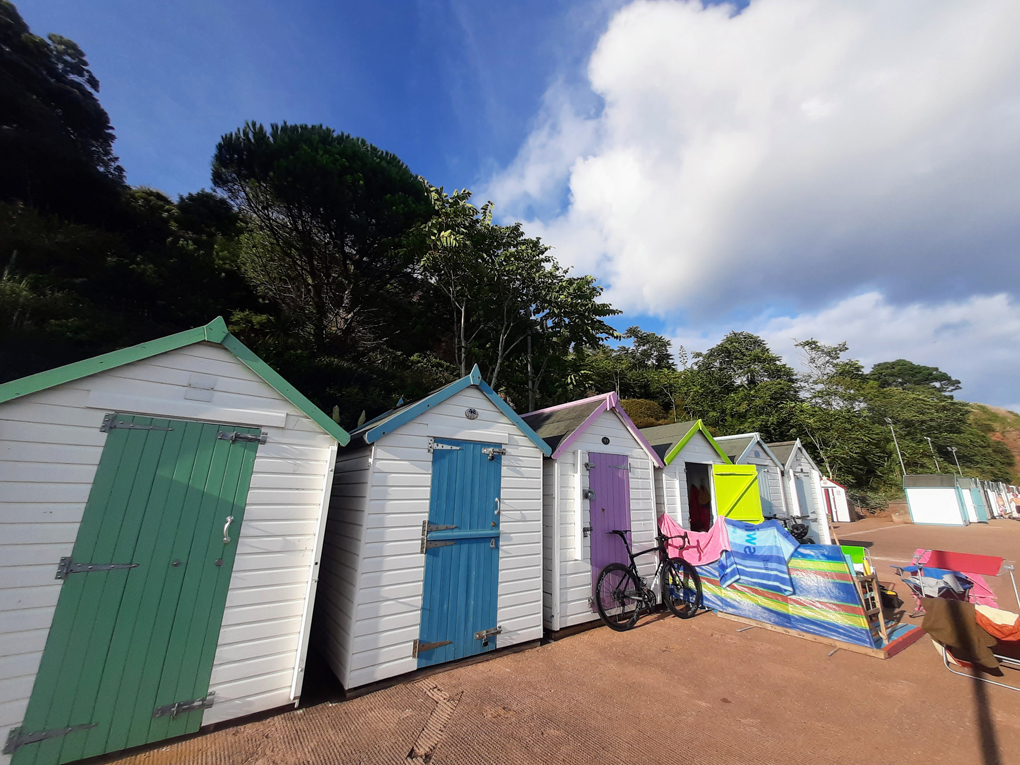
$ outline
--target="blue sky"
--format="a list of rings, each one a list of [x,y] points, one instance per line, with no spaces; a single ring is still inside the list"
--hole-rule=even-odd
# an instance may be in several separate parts
[[[598,277],[622,315],[615,324],[659,331],[690,350],[704,350],[732,329],[757,332],[796,366],[796,340],[846,341],[864,364],[901,357],[941,367],[964,381],[963,397],[1020,410],[1020,256],[1020,47],[1015,44],[1020,4],[1010,0],[965,4],[952,0],[857,0],[756,0],[736,6],[685,0],[367,3],[170,0],[161,4],[108,0],[22,0],[16,5],[36,33],[60,32],[81,44],[102,84],[100,97],[118,133],[116,148],[132,184],[153,186],[173,195],[209,186],[209,162],[218,138],[247,121],[320,123],[360,136],[400,156],[413,171],[446,188],[469,187],[552,246],[560,262]]]
[[[128,0],[22,0],[17,6],[36,33],[58,32],[80,43],[101,83],[101,99],[119,135],[116,148],[132,184],[152,185],[174,195],[209,185],[209,161],[218,138],[246,121],[321,123],[364,138],[400,156],[415,172],[448,187],[474,186],[487,171],[510,162],[528,132],[530,121],[550,80],[566,71],[579,72],[596,38],[604,29],[611,7],[594,5],[582,13],[568,3],[543,1],[505,3],[361,3],[180,0],[163,3],[141,3]]]

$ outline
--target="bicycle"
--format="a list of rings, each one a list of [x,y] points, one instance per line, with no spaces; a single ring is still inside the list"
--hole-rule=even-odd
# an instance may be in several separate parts
[[[694,616],[702,605],[702,586],[700,578],[694,567],[682,558],[669,556],[666,547],[667,539],[682,539],[684,548],[689,544],[688,534],[670,538],[658,533],[656,547],[633,553],[625,531],[611,530],[624,540],[630,564],[610,563],[601,570],[596,583],[595,602],[600,617],[607,626],[616,631],[625,631],[633,628],[641,614],[654,609],[657,602],[655,593],[638,573],[635,559],[646,554],[659,553],[659,562],[653,579],[658,578],[662,585],[663,602],[674,616],[685,619]]]
[[[814,520],[813,516],[800,517],[791,519],[774,515],[762,515],[767,520],[779,520],[784,527],[799,544],[814,545],[815,543],[814,539],[809,536],[811,530],[809,525],[800,521],[805,520]]]

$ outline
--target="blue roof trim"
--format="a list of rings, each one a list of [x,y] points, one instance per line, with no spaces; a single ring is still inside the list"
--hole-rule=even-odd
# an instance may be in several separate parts
[[[467,376],[408,406],[377,426],[357,435],[363,438],[366,444],[370,444],[410,421],[459,392],[471,386],[475,386],[525,435],[548,457],[551,453],[551,447],[534,432],[523,420],[482,378],[477,363]]]

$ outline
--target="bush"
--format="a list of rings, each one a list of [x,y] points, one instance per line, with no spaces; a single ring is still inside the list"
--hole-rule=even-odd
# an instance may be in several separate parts
[[[622,399],[620,403],[628,415],[638,428],[642,428],[665,424],[671,421],[664,409],[655,401],[644,399]]]

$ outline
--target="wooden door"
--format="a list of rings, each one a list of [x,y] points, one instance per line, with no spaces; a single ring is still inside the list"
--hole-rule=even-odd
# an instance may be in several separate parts
[[[14,746],[13,765],[54,765],[196,731],[200,728],[231,573],[260,433],[258,429],[115,414],[107,420],[108,434],[70,559],[62,560],[63,584],[25,717]]]
[[[711,466],[717,506],[718,516],[753,523],[761,523],[763,519],[761,496],[759,491],[757,465],[720,465]]]
[[[503,446],[436,437],[433,441],[432,468],[429,517],[423,533],[425,568],[419,638],[414,649],[420,668],[494,650],[496,645],[498,582],[499,573],[500,495]]]
[[[618,535],[610,533],[614,530],[631,531],[629,464],[627,455],[589,453],[589,485],[590,553],[593,594],[599,573],[608,563],[617,562],[627,564],[629,560],[624,542]]]

